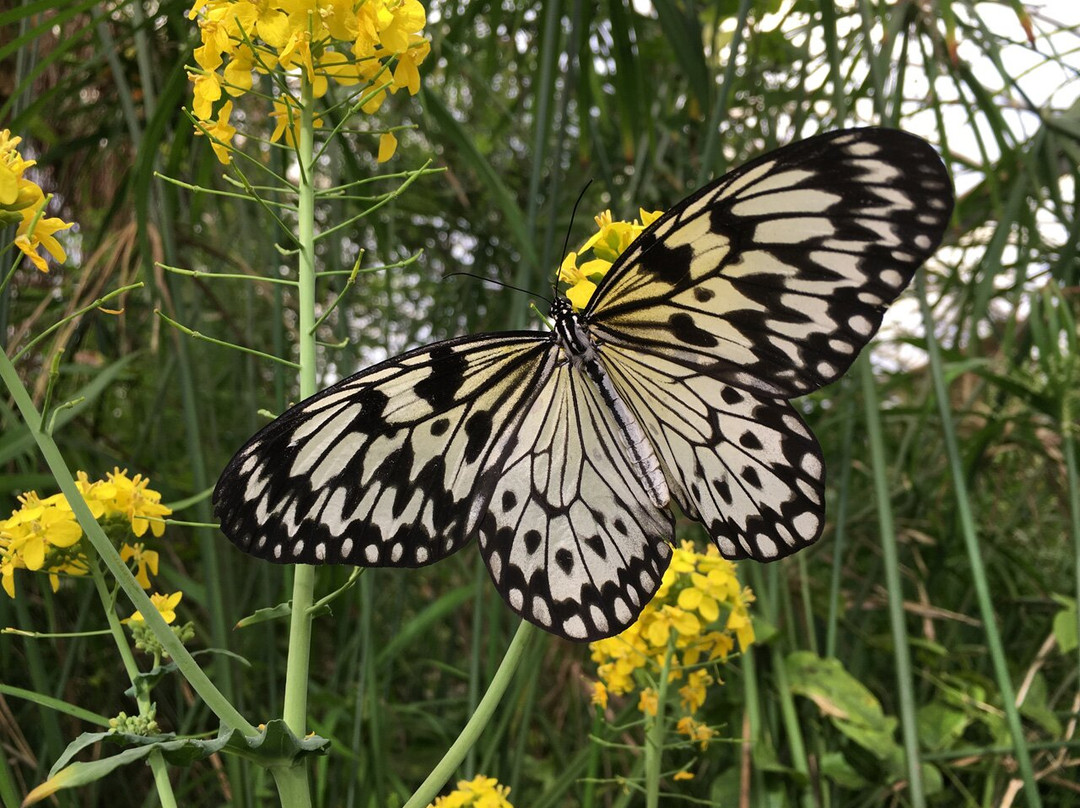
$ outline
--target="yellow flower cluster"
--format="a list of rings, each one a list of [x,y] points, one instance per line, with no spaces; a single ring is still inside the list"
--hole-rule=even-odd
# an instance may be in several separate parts
[[[470,781],[459,781],[456,785],[456,790],[445,796],[437,798],[428,808],[514,808],[506,798],[511,788],[499,785],[496,779],[479,775]]]
[[[72,223],[65,222],[58,218],[44,216],[44,209],[47,201],[41,188],[35,183],[24,176],[27,169],[34,165],[35,161],[23,159],[17,147],[21,142],[21,137],[12,137],[10,130],[0,130],[0,226],[18,225],[15,244],[41,272],[48,272],[48,265],[44,256],[39,253],[39,249],[43,249],[57,261],[63,263],[66,259],[66,253],[55,237],[55,233],[72,227]]]
[[[229,123],[233,105],[230,99],[219,105],[225,94],[236,98],[252,90],[254,73],[303,71],[317,99],[326,95],[331,81],[347,88],[365,113],[375,113],[389,94],[404,88],[416,95],[420,85],[419,67],[430,51],[430,43],[422,34],[427,17],[419,0],[197,0],[189,16],[198,20],[202,44],[193,51],[199,70],[188,75],[194,84],[193,112],[211,138],[213,147],[221,163],[230,163],[229,145],[237,130]],[[281,82],[282,91],[273,99],[276,127],[271,139],[276,142],[284,135],[288,145],[296,146],[300,103]],[[378,160],[390,159],[397,141],[391,133],[384,134],[380,143]]]
[[[740,587],[734,564],[721,557],[714,545],[702,554],[688,541],[673,551],[673,558],[656,595],[643,611],[637,622],[619,635],[591,644],[592,660],[597,663],[599,680],[594,687],[593,702],[606,707],[608,694],[625,695],[642,687],[637,706],[644,714],[656,716],[659,696],[654,688],[641,686],[658,677],[667,661],[669,682],[684,682],[678,691],[684,716],[677,726],[678,731],[704,746],[712,736],[712,730],[691,718],[705,702],[708,688],[716,680],[701,666],[714,660],[725,661],[737,642],[743,651],[754,641],[754,633],[747,609],[754,599],[748,588]]]
[[[49,573],[52,590],[57,591],[60,574],[83,575],[88,571],[88,561],[80,541],[83,533],[66,498],[60,493],[43,499],[32,491],[18,497],[20,505],[8,519],[0,521],[0,582],[10,598],[15,598],[15,569]],[[136,578],[143,588],[150,589],[149,573],[157,574],[158,552],[146,549],[143,543],[125,541],[132,536],[141,537],[149,530],[158,538],[164,533],[162,518],[173,511],[160,503],[161,494],[149,488],[149,480],[137,474],[131,479],[124,470],[115,469],[102,480],[90,481],[85,472],[79,471],[76,484],[92,513],[102,524],[107,534],[117,539],[123,560],[132,563]]]
[[[566,296],[577,310],[584,309],[595,291],[599,282],[611,267],[620,254],[654,221],[662,215],[662,211],[647,212],[639,208],[640,219],[633,222],[613,221],[611,211],[605,211],[594,218],[598,229],[579,249],[568,254],[563,261],[559,273],[559,281],[568,285]],[[591,249],[594,257],[579,264],[579,258]]]

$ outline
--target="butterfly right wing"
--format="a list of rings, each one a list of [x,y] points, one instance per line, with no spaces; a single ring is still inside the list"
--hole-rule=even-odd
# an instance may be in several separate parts
[[[301,402],[261,430],[233,458],[220,478],[212,498],[224,534],[243,551],[272,562],[414,567],[432,563],[459,550],[472,535],[487,507],[503,458],[516,441],[519,424],[551,372],[553,343],[547,336],[533,332],[516,332],[448,340],[399,356],[358,373]]]

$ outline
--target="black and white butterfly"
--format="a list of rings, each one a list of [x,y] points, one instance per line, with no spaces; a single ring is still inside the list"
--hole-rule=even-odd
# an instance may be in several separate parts
[[[669,502],[703,524],[725,558],[773,561],[816,541],[824,524],[824,462],[817,442],[789,400],[837,380],[878,329],[884,312],[939,243],[954,206],[950,180],[937,153],[920,138],[886,129],[854,129],[817,136],[765,155],[695,192],[648,227],[615,262],[580,315],[561,297],[551,305],[552,333],[522,331],[461,337],[414,350],[353,375],[292,408],[255,435],[231,460],[213,494],[224,533],[245,552],[279,563],[414,567],[433,563],[461,549],[475,534],[495,587],[512,610],[547,631],[580,642],[611,636],[631,625],[656,591],[671,557],[674,528]]]

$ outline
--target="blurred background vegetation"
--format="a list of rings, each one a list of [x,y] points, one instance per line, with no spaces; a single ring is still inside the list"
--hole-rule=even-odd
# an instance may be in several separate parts
[[[432,157],[445,173],[424,177],[375,215],[319,241],[322,270],[384,266],[424,250],[418,262],[361,276],[320,332],[326,380],[432,339],[533,323],[526,296],[446,273],[460,269],[546,293],[567,231],[574,246],[591,230],[590,215],[609,206],[618,218],[671,205],[708,179],[764,151],[819,131],[861,124],[901,126],[939,146],[957,184],[958,206],[944,245],[887,325],[873,361],[800,404],[824,447],[830,476],[828,528],[816,547],[767,568],[743,562],[739,574],[756,592],[757,647],[722,670],[704,716],[732,741],[671,753],[672,767],[695,756],[695,779],[667,786],[702,803],[728,806],[1075,805],[1080,798],[1080,666],[1076,622],[1080,513],[1075,442],[1080,368],[1076,354],[1080,41],[1074,4],[772,0],[507,3],[429,3],[430,55],[420,97],[396,96],[380,115],[391,125],[412,124],[389,170],[413,170]],[[155,309],[207,335],[288,357],[295,327],[289,292],[277,285],[174,275],[155,264],[273,278],[289,268],[288,248],[253,207],[163,182],[157,172],[193,185],[227,188],[218,162],[185,115],[196,30],[186,2],[23,2],[0,10],[0,125],[24,137],[23,155],[38,160],[39,184],[56,193],[55,214],[77,223],[65,265],[45,275],[25,266],[0,300],[0,338],[10,355],[58,319],[133,279],[146,282],[117,315],[96,311],[53,333],[18,364],[40,402],[50,358],[63,347],[57,401],[84,398],[61,415],[56,435],[71,466],[98,476],[116,466],[147,475],[186,521],[210,521],[208,490],[232,452],[263,422],[259,408],[280,412],[297,393],[286,369],[181,334],[154,315]],[[498,663],[517,622],[498,600],[475,551],[418,572],[372,571],[315,626],[310,729],[334,741],[333,754],[316,762],[319,805],[388,806],[405,798],[458,733]],[[587,650],[547,637],[533,644],[498,715],[462,772],[498,776],[521,806],[634,805],[641,739],[633,704],[614,704],[613,725],[594,724]],[[279,622],[233,631],[237,619],[288,598],[287,571],[240,555],[212,529],[172,526],[160,544],[167,587],[181,589],[201,647],[225,648],[244,658],[202,656],[212,675],[252,722],[279,716],[285,649]],[[113,715],[131,707],[113,650],[91,637],[45,640],[0,638],[0,681]],[[86,724],[0,690],[0,798],[14,806]],[[66,583],[58,594],[25,576],[17,601],[0,596],[0,625],[60,633],[100,628],[88,586]],[[270,783],[240,763],[211,760],[174,774],[184,805],[261,805]],[[56,491],[9,401],[0,400],[0,514],[25,490]],[[61,805],[139,805],[154,800],[149,771],[139,766],[57,799]],[[176,732],[213,731],[213,719],[179,681],[156,689],[159,723]],[[376,175],[375,136],[357,131],[322,164],[328,185]],[[327,228],[366,207],[357,199],[324,208]],[[246,132],[266,123],[254,104],[239,110]],[[593,179],[575,223],[568,214],[586,179]],[[321,287],[327,304],[344,288],[344,274]],[[320,589],[331,590],[348,571],[320,572]],[[373,194],[396,188],[394,179],[372,184]],[[923,765],[904,765],[904,745]],[[585,788],[583,776],[611,780]],[[679,535],[701,538],[692,522]]]

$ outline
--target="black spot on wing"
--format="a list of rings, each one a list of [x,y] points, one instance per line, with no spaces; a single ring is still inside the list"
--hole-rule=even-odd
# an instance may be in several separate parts
[[[539,531],[533,529],[525,532],[524,537],[525,546],[528,553],[531,555],[536,553],[541,543],[542,537]]]
[[[690,263],[694,254],[692,246],[688,244],[672,248],[661,242],[656,242],[654,236],[651,244],[644,241],[640,243],[642,253],[639,265],[640,269],[653,274],[659,279],[674,287],[685,280],[689,276]]]
[[[465,421],[465,432],[468,438],[465,450],[465,460],[469,463],[475,462],[487,444],[492,431],[493,421],[491,412],[487,410],[478,410]]]
[[[431,374],[416,384],[415,389],[416,395],[430,404],[434,411],[443,411],[450,408],[456,400],[458,391],[463,383],[468,366],[467,360],[463,354],[448,346],[438,346],[430,351],[431,367]]]
[[[555,555],[555,561],[564,574],[568,575],[572,572],[574,565],[574,554],[569,550],[565,548],[560,548]]]
[[[668,322],[673,336],[681,342],[702,347],[716,347],[719,343],[718,338],[713,334],[699,327],[695,322],[692,316],[683,312],[670,315]]]
[[[511,491],[508,490],[503,493],[501,500],[502,511],[509,512],[516,506],[518,500],[515,494]]]

